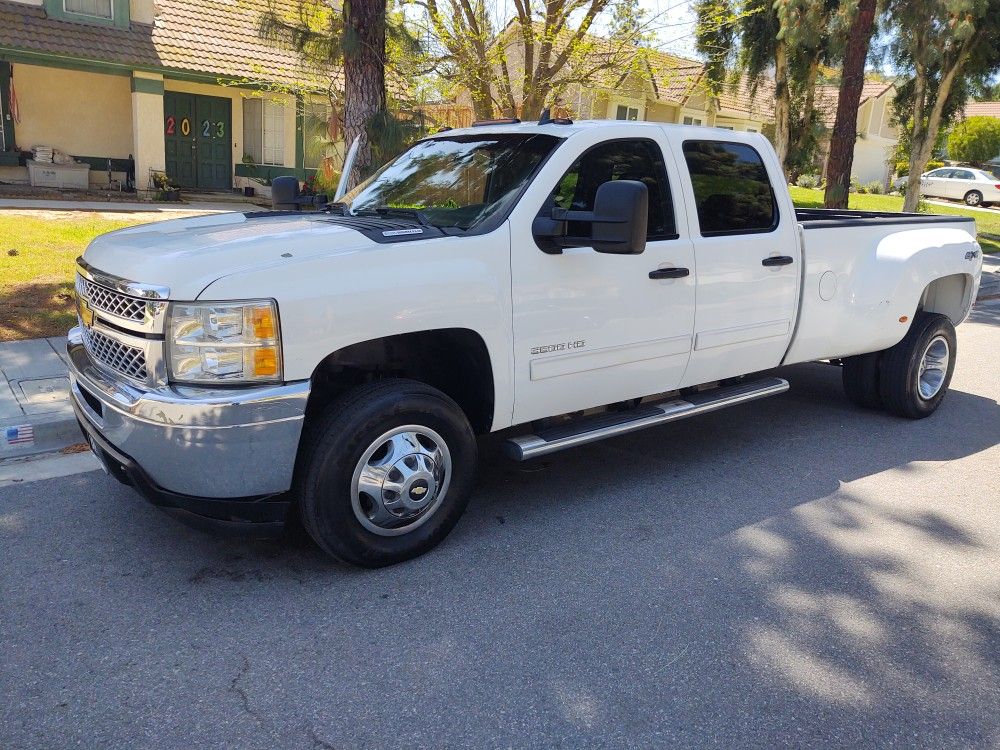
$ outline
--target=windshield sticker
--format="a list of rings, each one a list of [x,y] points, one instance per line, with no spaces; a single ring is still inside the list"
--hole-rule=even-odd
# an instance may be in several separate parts
[[[422,234],[423,230],[420,228],[412,228],[408,229],[386,230],[381,233],[385,237],[389,237],[407,235]]]

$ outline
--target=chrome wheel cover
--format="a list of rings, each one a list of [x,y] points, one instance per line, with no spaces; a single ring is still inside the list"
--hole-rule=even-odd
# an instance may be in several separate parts
[[[352,508],[357,519],[368,531],[383,536],[398,536],[412,531],[427,521],[437,511],[446,495],[452,472],[452,462],[448,446],[440,435],[427,427],[416,425],[404,425],[384,433],[364,451],[354,471],[351,489]]]
[[[942,388],[947,375],[951,355],[950,347],[946,338],[942,336],[936,336],[927,345],[921,358],[917,376],[917,386],[920,397],[925,400],[929,400],[938,394]]]

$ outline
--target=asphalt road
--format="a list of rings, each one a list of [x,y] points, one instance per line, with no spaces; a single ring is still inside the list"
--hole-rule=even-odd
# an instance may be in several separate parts
[[[96,472],[0,489],[0,748],[115,748],[670,747],[682,746],[997,747],[1000,742],[1000,303],[960,329],[960,357],[951,392],[934,418],[911,422],[856,410],[842,398],[837,369],[820,364],[789,368],[792,391],[783,396],[566,453],[527,468],[488,458],[468,513],[445,545],[419,560],[375,572],[339,567],[310,547],[225,540],[185,528]]]

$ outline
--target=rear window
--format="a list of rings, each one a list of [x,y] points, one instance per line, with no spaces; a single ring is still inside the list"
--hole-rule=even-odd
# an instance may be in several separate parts
[[[754,148],[744,144],[699,140],[683,142],[683,150],[693,186],[701,235],[706,236],[763,232],[771,231],[778,225],[778,215],[775,197],[762,158]]]

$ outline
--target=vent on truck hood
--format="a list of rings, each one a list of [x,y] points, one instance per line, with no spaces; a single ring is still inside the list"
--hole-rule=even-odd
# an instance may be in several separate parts
[[[415,219],[395,217],[361,216],[341,216],[332,215],[324,217],[318,221],[346,227],[359,232],[375,242],[388,243],[417,240],[443,236],[443,232],[436,227],[426,224],[422,224]]]

